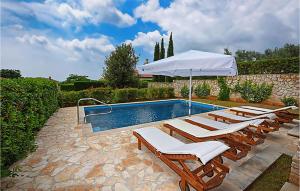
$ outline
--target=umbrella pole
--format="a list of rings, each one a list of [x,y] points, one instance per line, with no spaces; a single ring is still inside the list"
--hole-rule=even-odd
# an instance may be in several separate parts
[[[189,84],[189,117],[191,114],[191,105],[192,91],[192,69],[190,69],[190,73]]]

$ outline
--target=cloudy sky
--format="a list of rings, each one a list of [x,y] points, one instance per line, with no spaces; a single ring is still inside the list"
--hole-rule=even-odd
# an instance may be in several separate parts
[[[118,45],[122,43],[132,43],[140,59],[139,64],[143,63],[147,57],[151,62],[154,43],[164,37],[166,43],[171,32],[173,32],[175,54],[191,49],[223,53],[223,48],[227,47],[232,51],[242,49],[262,51],[267,48],[273,48],[277,46],[281,46],[285,43],[299,43],[299,0],[176,0],[172,1],[162,0],[55,0],[15,0],[1,0],[1,68],[19,69],[24,76],[34,76],[51,77],[58,80],[63,80],[71,73],[86,75],[93,79],[101,78],[105,57]]]

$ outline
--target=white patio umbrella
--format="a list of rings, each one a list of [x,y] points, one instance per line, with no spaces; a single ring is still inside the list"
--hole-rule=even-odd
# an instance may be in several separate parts
[[[234,76],[238,74],[236,62],[234,57],[230,55],[226,55],[213,53],[194,50],[189,50],[189,51],[178,54],[177,55],[143,65],[138,68],[140,74],[150,74],[157,75],[174,76],[189,77],[189,116],[191,113],[191,108],[192,86],[192,76]]]

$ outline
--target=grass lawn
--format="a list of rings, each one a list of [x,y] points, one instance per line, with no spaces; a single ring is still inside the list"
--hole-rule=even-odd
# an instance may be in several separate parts
[[[292,157],[288,155],[283,154],[261,175],[249,186],[244,190],[247,191],[274,191],[278,191],[281,189],[285,182],[287,182],[290,172],[292,160]]]
[[[267,105],[256,103],[242,103],[231,101],[224,101],[216,100],[202,99],[196,98],[198,99],[193,99],[193,101],[197,101],[211,104],[219,105],[227,107],[235,107],[245,105],[253,106],[258,107],[260,107],[272,109],[280,108],[277,106]]]

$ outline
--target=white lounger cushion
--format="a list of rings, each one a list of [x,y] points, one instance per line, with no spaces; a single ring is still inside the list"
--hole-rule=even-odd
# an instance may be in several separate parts
[[[221,116],[235,120],[242,121],[246,121],[258,119],[265,118],[271,119],[272,120],[276,118],[277,116],[274,114],[273,113],[261,115],[253,117],[246,117],[238,115],[232,114],[227,112],[221,111],[213,111],[215,112],[210,112],[210,113]]]
[[[232,110],[244,112],[250,113],[258,115],[262,115],[268,113],[269,113],[271,112],[267,112],[255,110],[248,109],[239,107],[233,107],[229,109]]]
[[[209,141],[205,142],[197,143],[186,144],[176,139],[162,131],[154,127],[145,127],[147,128],[143,128],[135,130],[136,134],[137,133],[141,136],[150,144],[160,152],[162,153],[169,154],[189,154],[197,156],[201,161],[204,165],[205,164],[212,159],[217,156],[221,154],[225,151],[229,149],[229,147],[223,143],[216,141]]]
[[[294,110],[298,108],[299,107],[293,106],[287,106],[289,107],[285,107],[269,111],[261,111],[257,110],[249,109],[242,107],[234,107],[230,108],[230,109],[238,111],[246,112],[255,114],[260,115],[265,114],[272,113],[280,111],[289,110],[287,109],[292,109]],[[249,105],[248,107],[250,107]]]
[[[282,111],[291,109],[294,110],[299,108],[295,106],[289,106],[281,108],[275,109],[275,110],[263,108],[250,106],[239,106],[242,108],[248,109],[261,111],[268,112]]]
[[[242,108],[248,109],[262,111],[267,112],[271,112],[274,110],[270,109],[262,108],[250,106],[239,106]]]
[[[186,118],[198,123],[213,127],[220,130],[211,131],[192,124],[182,120],[176,119],[166,121],[165,124],[168,124],[177,129],[182,131],[199,138],[207,138],[217,136],[224,135],[236,132],[245,128],[249,126],[250,124],[255,123],[261,122],[264,120],[254,121],[248,121],[240,123],[232,124],[227,124],[219,122],[216,123],[218,123],[217,127],[215,121],[201,117],[195,116],[196,117],[192,117]]]
[[[250,125],[257,126],[261,124],[264,120],[265,119],[259,119],[247,121],[239,123],[228,124],[216,121],[202,117],[198,116],[193,116],[191,117],[185,118],[188,119],[197,123],[201,124],[221,130],[224,129],[230,129],[234,132],[240,130],[249,126]]]

